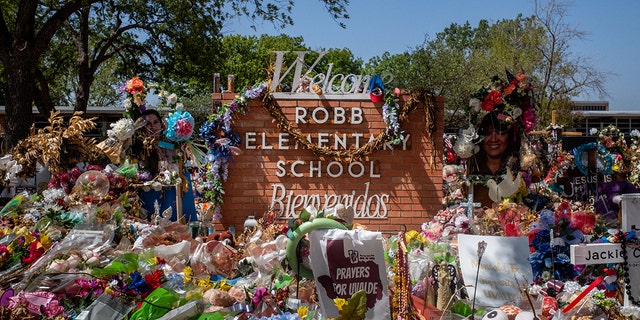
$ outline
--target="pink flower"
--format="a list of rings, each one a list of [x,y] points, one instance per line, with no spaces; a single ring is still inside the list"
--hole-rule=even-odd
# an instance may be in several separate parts
[[[252,298],[252,302],[254,306],[256,306],[265,298],[269,296],[269,294],[268,289],[264,287],[259,287],[261,288],[257,288],[254,297]]]
[[[523,112],[522,117],[522,122],[524,129],[525,133],[531,132],[535,127],[536,117],[534,112],[532,108],[528,108]]]
[[[44,313],[46,316],[52,318],[63,313],[64,312],[64,308],[60,305],[58,300],[53,300],[50,302],[42,306]]]
[[[182,137],[191,135],[193,131],[193,126],[190,121],[189,121],[185,119],[179,119],[176,123],[176,135]]]

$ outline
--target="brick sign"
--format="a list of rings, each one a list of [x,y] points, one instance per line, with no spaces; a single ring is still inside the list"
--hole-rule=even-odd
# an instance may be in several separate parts
[[[435,97],[435,131],[429,135],[424,105],[418,105],[400,125],[405,138],[398,144],[385,143],[380,150],[372,150],[368,156],[349,161],[315,154],[294,139],[291,132],[298,132],[308,142],[323,150],[347,153],[351,150],[360,148],[377,137],[386,127],[382,114],[382,103],[374,103],[369,98],[369,94],[353,93],[346,95],[323,95],[287,93],[278,93],[274,103],[287,118],[286,124],[276,120],[262,101],[251,100],[248,113],[234,118],[234,131],[242,137],[242,153],[235,157],[229,168],[229,179],[224,185],[225,194],[222,208],[223,224],[241,228],[243,219],[249,215],[260,216],[270,208],[282,219],[296,217],[307,205],[324,210],[340,203],[355,208],[355,222],[363,224],[372,230],[396,232],[404,227],[417,229],[440,210],[442,196],[443,98]],[[214,99],[224,103],[234,99],[234,93],[214,94]],[[412,97],[406,94],[399,97],[398,104],[405,105]],[[290,126],[288,132],[283,126]]]

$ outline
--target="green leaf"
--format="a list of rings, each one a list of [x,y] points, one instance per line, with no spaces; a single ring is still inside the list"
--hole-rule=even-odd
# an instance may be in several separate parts
[[[353,294],[347,301],[347,303],[340,312],[341,316],[337,320],[360,320],[364,319],[367,311],[367,297],[365,291],[361,290]]]

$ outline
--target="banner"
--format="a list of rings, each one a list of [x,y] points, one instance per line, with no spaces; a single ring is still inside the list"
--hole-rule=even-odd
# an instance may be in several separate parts
[[[338,318],[340,314],[333,299],[340,298],[347,300],[356,292],[363,290],[366,295],[366,319],[382,319],[386,320],[390,318],[390,310],[386,269],[384,258],[383,238],[380,232],[375,232],[363,230],[350,230],[324,229],[313,231],[309,234],[310,242],[310,259],[316,284],[322,314],[326,318]]]

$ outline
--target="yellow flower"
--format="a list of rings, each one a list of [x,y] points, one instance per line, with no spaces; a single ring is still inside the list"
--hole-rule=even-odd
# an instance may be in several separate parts
[[[192,280],[192,268],[188,266],[183,269],[184,279],[184,281],[185,285],[191,282]]]
[[[148,263],[152,265],[156,265],[158,262],[158,261],[157,257],[153,257],[149,259],[148,262]]]
[[[40,242],[42,246],[46,249],[48,249],[51,247],[51,243],[48,235],[44,233],[41,233],[40,236]]]
[[[221,279],[216,285],[216,287],[222,290],[227,291],[230,289],[231,289],[232,285],[226,283],[226,279]]]
[[[304,319],[307,315],[308,310],[308,306],[299,306],[297,310],[298,316],[302,319]]]
[[[342,311],[343,309],[348,303],[345,299],[341,298],[337,298],[333,299],[337,309],[339,310],[337,311]]]
[[[198,279],[197,284],[197,286],[202,287],[208,289],[210,289],[213,285],[210,280],[210,278],[206,277],[208,278],[204,278]]]

